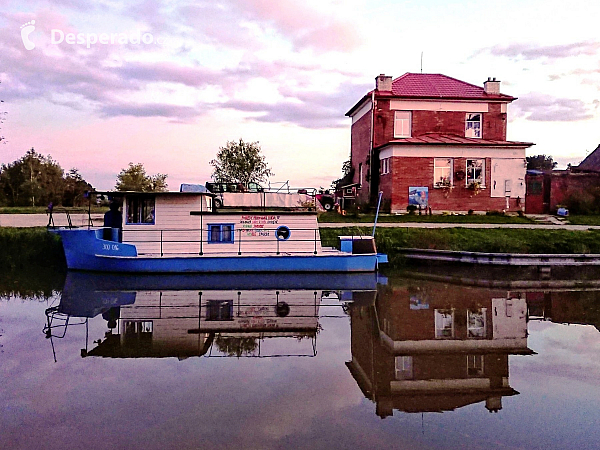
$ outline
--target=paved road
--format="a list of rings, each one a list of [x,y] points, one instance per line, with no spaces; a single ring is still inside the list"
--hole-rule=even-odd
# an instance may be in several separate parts
[[[48,223],[48,216],[45,214],[0,214],[0,227],[45,227]],[[88,222],[88,214],[72,214],[71,218],[73,226],[87,226]],[[63,213],[57,213],[53,215],[54,223],[57,226],[68,226],[67,216]],[[103,214],[91,214],[94,226],[103,226]]]
[[[579,230],[600,229],[600,226],[576,225],[567,225],[562,223],[550,224],[478,224],[436,223],[380,223],[376,226],[380,228],[396,227],[409,228],[451,228],[456,227],[488,229],[493,228],[536,229],[556,229]],[[48,223],[48,216],[45,214],[0,214],[0,227],[45,227]],[[319,228],[329,228],[350,227],[354,226],[361,227],[373,227],[373,223],[320,223]],[[73,214],[71,217],[73,226],[87,226],[88,220],[87,214]],[[56,226],[68,226],[66,214],[54,214],[54,222]],[[92,218],[94,226],[103,226],[103,214],[92,214]]]

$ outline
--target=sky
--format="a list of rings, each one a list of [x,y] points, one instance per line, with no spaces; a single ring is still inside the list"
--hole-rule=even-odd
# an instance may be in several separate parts
[[[349,158],[351,120],[344,114],[373,87],[378,73],[397,77],[407,72],[420,72],[429,73],[441,73],[480,86],[489,76],[502,80],[501,92],[519,98],[509,106],[508,139],[535,143],[527,155],[551,154],[560,167],[578,163],[600,144],[600,36],[597,30],[600,2],[594,1],[474,1],[253,0],[135,1],[106,0],[83,2],[74,0],[32,1],[0,0],[0,135],[6,138],[0,146],[0,163],[11,163],[31,148],[44,155],[51,155],[66,171],[74,167],[97,189],[113,189],[117,174],[130,163],[143,163],[149,174],[166,173],[170,190],[178,190],[180,183],[205,183],[213,172],[209,163],[229,140],[257,141],[273,173],[272,182],[286,182],[295,187],[327,187],[340,176],[342,163]]]

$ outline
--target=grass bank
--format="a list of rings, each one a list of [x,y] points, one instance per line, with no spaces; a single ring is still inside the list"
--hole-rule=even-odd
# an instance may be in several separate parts
[[[378,219],[378,222],[387,223],[451,223],[462,224],[477,223],[500,224],[530,224],[534,222],[527,217],[500,215],[448,215],[444,214],[428,215],[409,214],[399,215],[381,214]],[[349,215],[343,216],[336,213],[330,212],[320,214],[318,218],[319,222],[324,223],[373,223],[375,218],[374,214],[367,214]]]
[[[588,254],[600,254],[600,230],[580,231],[536,229],[513,229],[495,228],[491,229],[453,228],[434,229],[418,228],[400,228],[379,228],[376,233],[376,241],[379,252],[388,254],[392,266],[400,266],[403,262],[397,251],[401,248],[416,248],[463,251],[511,253],[543,253],[556,254],[560,253],[571,254],[581,253]],[[344,235],[360,234],[369,235],[372,229],[365,227],[348,227],[344,228],[326,228],[320,230],[323,246],[335,246],[337,242],[337,236]]]
[[[29,270],[34,267],[53,268],[60,269],[66,267],[62,245],[58,236],[49,232],[44,228],[22,228],[0,227],[0,249],[2,249],[2,256],[0,259],[0,270]]]

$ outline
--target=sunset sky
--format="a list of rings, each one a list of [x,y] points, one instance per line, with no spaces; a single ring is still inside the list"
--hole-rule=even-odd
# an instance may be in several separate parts
[[[600,1],[512,1],[432,1],[287,0],[139,1],[102,0],[91,3],[73,0],[27,1],[0,0],[0,116],[5,118],[0,131],[8,143],[0,146],[0,163],[11,163],[31,148],[58,161],[65,170],[75,167],[98,189],[113,189],[117,173],[130,162],[142,162],[149,173],[167,173],[170,190],[178,190],[180,182],[203,183],[210,179],[210,161],[228,140],[258,141],[275,175],[271,181],[289,181],[292,186],[325,187],[341,175],[341,167],[350,150],[350,119],[343,115],[374,85],[374,77],[382,72],[395,78],[407,72],[420,72],[423,51],[423,73],[441,73],[480,86],[489,76],[502,80],[501,92],[519,98],[509,106],[508,140],[535,142],[528,154],[551,154],[563,167],[568,163],[577,164],[600,143],[600,36],[597,27]],[[103,33],[108,43],[91,42]],[[67,34],[74,33],[72,43],[67,43]]]

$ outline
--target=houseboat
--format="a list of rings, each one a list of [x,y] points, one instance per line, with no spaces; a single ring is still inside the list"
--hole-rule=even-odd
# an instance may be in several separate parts
[[[111,227],[62,228],[54,230],[62,239],[68,268],[77,270],[131,273],[225,273],[248,272],[375,272],[380,264],[388,261],[386,255],[377,254],[373,236],[344,236],[339,238],[337,248],[321,246],[314,196],[299,191],[293,194],[279,193],[270,197],[258,192],[262,201],[245,206],[215,208],[214,194],[201,185],[182,185],[180,192],[105,192],[114,204],[122,206],[122,214],[112,207]],[[294,195],[295,202],[292,206],[287,195]]]

